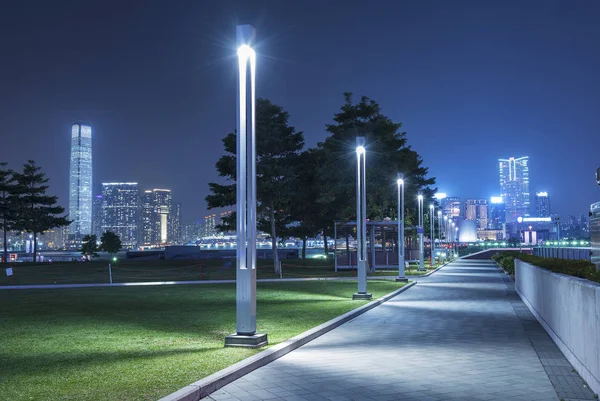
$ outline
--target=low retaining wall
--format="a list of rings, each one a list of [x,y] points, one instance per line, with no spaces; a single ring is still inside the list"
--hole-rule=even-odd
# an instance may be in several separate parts
[[[591,260],[591,253],[590,255],[591,247],[539,247],[533,249],[533,254],[540,257],[549,258],[569,259],[578,260],[582,259],[587,260]]]
[[[521,298],[542,325],[570,362],[595,393],[600,393],[600,285],[590,281],[549,271],[519,260],[515,258],[515,288]]]

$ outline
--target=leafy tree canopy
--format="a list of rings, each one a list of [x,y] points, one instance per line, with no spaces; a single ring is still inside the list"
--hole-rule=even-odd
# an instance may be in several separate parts
[[[122,243],[119,236],[115,233],[110,231],[105,231],[101,237],[101,242],[100,249],[109,253],[110,254],[115,254],[120,251],[122,247]]]

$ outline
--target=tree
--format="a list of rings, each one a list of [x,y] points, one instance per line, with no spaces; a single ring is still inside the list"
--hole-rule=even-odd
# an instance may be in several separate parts
[[[291,186],[295,192],[294,201],[290,206],[291,216],[294,223],[288,230],[290,234],[303,239],[302,258],[305,259],[306,255],[306,244],[308,237],[314,237],[321,229],[319,223],[319,205],[314,201],[319,195],[319,189],[316,183],[317,178],[316,174],[319,161],[317,149],[308,149],[300,154],[296,167],[297,171],[294,175],[294,180]]]
[[[355,201],[356,197],[356,136],[366,137],[366,161],[367,217],[372,220],[381,220],[386,217],[397,217],[396,173],[402,172],[405,178],[406,222],[416,221],[417,197],[418,191],[422,191],[425,199],[431,199],[435,191],[429,187],[435,184],[435,179],[427,177],[428,169],[422,166],[422,158],[407,144],[406,133],[399,131],[403,124],[393,122],[390,118],[382,114],[380,106],[374,101],[363,96],[357,104],[353,103],[351,93],[344,93],[345,103],[334,117],[334,124],[326,125],[330,136],[317,145],[319,161],[317,169],[317,183],[320,195],[315,200],[320,206],[318,219],[325,234],[332,235],[334,221],[351,221],[356,219]]]
[[[288,225],[292,220],[290,208],[294,200],[295,191],[291,184],[297,171],[295,167],[301,150],[304,145],[303,134],[289,124],[289,114],[281,107],[266,99],[258,98],[256,102],[256,146],[257,158],[256,162],[257,176],[257,225],[259,230],[271,233],[275,271],[278,272],[279,268],[277,249],[277,236],[285,236]],[[216,165],[219,175],[226,178],[228,184],[209,183],[211,194],[206,197],[209,209],[230,206],[236,204],[236,133],[230,133],[223,140],[224,147],[226,152],[218,161]],[[228,225],[235,222],[235,213],[225,223],[225,228],[232,229]]]
[[[97,242],[97,235],[85,235],[82,240],[82,246],[80,251],[84,257],[89,260],[91,256],[92,257],[98,256],[99,248]]]
[[[18,194],[18,186],[15,182],[14,172],[11,170],[6,168],[7,164],[6,162],[0,162],[0,226],[3,232],[3,247],[4,251],[3,258],[4,262],[8,263],[8,251],[7,234],[13,227],[15,223],[16,211],[15,201]]]
[[[119,237],[116,233],[109,231],[105,231],[101,237],[101,241],[100,250],[108,252],[111,256],[115,254],[120,251],[122,247],[122,243]]]
[[[49,188],[47,184],[48,180],[45,175],[32,159],[23,165],[23,172],[15,172],[13,175],[19,187],[19,195],[15,200],[16,212],[14,229],[33,234],[34,245],[33,252],[33,261],[37,262],[37,234],[41,233],[52,228],[69,225],[70,221],[64,216],[58,216],[64,213],[64,208],[58,205],[56,196],[47,195],[46,192]]]

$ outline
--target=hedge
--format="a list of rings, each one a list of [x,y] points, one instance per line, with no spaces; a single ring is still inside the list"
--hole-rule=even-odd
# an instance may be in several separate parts
[[[514,276],[514,258],[518,259],[536,266],[542,268],[558,273],[574,276],[596,282],[600,282],[600,272],[596,270],[595,265],[586,260],[575,260],[552,258],[544,258],[527,254],[512,252],[502,252],[504,253],[495,254],[492,258],[510,274]]]

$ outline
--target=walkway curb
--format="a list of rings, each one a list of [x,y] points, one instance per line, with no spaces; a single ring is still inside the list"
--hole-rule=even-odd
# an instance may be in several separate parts
[[[284,342],[243,360],[224,369],[182,388],[175,392],[160,399],[159,401],[197,401],[241,377],[281,357],[366,312],[376,307],[414,286],[418,282],[414,281],[399,289],[380,298],[302,333]]]
[[[19,290],[42,289],[78,288],[114,287],[141,286],[179,285],[186,285],[235,284],[237,280],[231,279],[226,280],[200,280],[178,281],[137,282],[112,283],[91,283],[69,284],[44,284],[26,285],[0,286],[0,290]],[[309,277],[307,278],[294,278],[272,279],[256,279],[257,283],[293,282],[310,281],[356,281],[356,277]],[[413,277],[424,277],[424,275]]]

